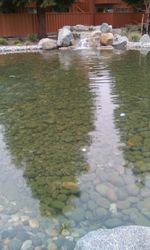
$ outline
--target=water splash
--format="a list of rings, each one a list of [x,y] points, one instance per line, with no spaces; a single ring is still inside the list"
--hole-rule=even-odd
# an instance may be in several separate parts
[[[81,38],[78,43],[76,49],[76,50],[83,49],[89,49],[91,47],[90,44],[89,39],[87,38]]]

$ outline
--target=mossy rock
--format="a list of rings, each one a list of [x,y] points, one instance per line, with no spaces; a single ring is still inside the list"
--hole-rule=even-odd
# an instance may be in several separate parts
[[[127,143],[129,147],[141,147],[142,146],[142,142],[143,138],[139,135],[136,135],[132,136],[129,138]]]
[[[66,203],[62,203],[64,202],[58,200],[54,200],[52,204],[52,207],[58,209],[62,210],[64,208],[65,204]]]

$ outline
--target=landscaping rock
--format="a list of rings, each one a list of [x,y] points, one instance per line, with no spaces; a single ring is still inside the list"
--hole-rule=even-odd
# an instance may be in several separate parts
[[[112,33],[102,33],[100,37],[100,44],[105,46],[110,45],[112,45],[114,36],[113,35]]]
[[[112,26],[107,24],[108,23],[102,23],[100,27],[100,31],[103,33],[108,33],[112,32]]]
[[[116,34],[113,41],[112,46],[116,49],[122,50],[125,49],[128,41],[128,38],[126,36],[122,36],[118,34]]]
[[[63,28],[59,30],[57,44],[59,47],[65,47],[69,46],[73,44],[73,40],[74,40],[72,32],[67,27],[63,27]]]
[[[146,43],[150,43],[150,36],[148,34],[144,34],[140,39],[140,43],[145,44]]]
[[[150,227],[136,226],[122,226],[124,227],[120,227],[112,229],[100,229],[96,231],[93,231],[89,233],[79,240],[76,245],[75,250],[117,250],[115,249],[124,250],[130,249],[139,250],[149,250],[150,248]]]
[[[44,50],[51,50],[57,48],[57,41],[53,39],[45,38],[44,38],[40,40],[38,44],[38,47],[43,49]]]

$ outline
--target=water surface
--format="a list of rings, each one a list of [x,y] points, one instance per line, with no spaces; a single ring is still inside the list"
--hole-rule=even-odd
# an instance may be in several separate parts
[[[112,52],[87,51],[66,51],[41,54],[28,54],[6,55],[0,57],[0,204],[1,224],[0,222],[1,245],[9,249],[20,249],[23,244],[30,244],[31,250],[40,245],[40,249],[73,249],[76,240],[87,232],[99,228],[111,228],[116,226],[133,224],[150,226],[150,132],[150,55],[143,56],[138,52],[127,52],[123,54],[116,54]]]

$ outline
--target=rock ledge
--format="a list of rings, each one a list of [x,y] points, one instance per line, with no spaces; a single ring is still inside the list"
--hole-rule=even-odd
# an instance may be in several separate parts
[[[150,250],[150,227],[136,226],[121,226],[123,227],[119,227],[112,229],[98,229],[100,230],[90,232],[83,237],[78,241],[76,245],[75,250]]]

